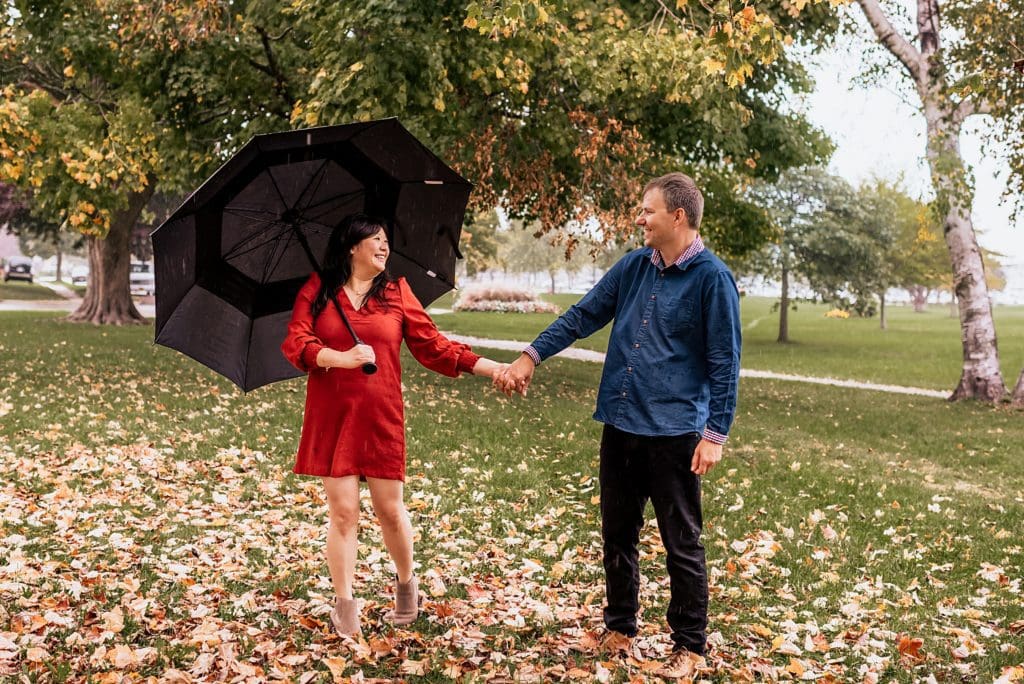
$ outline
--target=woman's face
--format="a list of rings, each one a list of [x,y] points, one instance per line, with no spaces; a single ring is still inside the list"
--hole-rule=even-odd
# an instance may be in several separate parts
[[[362,240],[351,249],[351,262],[353,274],[361,275],[365,277],[372,277],[384,270],[389,254],[389,246],[385,231],[381,229],[376,233]]]

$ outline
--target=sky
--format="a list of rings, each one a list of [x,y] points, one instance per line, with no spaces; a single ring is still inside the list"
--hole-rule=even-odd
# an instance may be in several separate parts
[[[886,85],[869,87],[855,83],[855,77],[864,71],[868,59],[862,46],[848,43],[817,58],[817,66],[811,70],[818,86],[813,94],[794,104],[795,108],[830,135],[837,147],[829,169],[855,184],[875,176],[893,180],[902,175],[910,195],[932,197],[931,185],[925,156],[925,120],[913,105],[914,94],[895,77]],[[973,169],[976,188],[973,217],[980,245],[1002,254],[1008,278],[1007,294],[1012,291],[1015,299],[1024,298],[1024,217],[1011,221],[1011,205],[1000,198],[1006,186],[1005,165],[995,156],[983,157],[979,132],[986,124],[986,117],[971,117],[961,137],[961,150],[967,164]]]

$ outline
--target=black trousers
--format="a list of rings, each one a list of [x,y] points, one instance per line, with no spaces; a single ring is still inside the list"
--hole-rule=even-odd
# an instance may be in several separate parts
[[[639,534],[644,522],[644,510],[648,498],[652,502],[666,554],[666,562],[671,588],[667,619],[675,646],[703,655],[706,643],[708,588],[704,548],[700,541],[702,525],[700,478],[690,470],[693,454],[700,437],[697,433],[665,437],[648,437],[631,434],[605,425],[600,450],[600,473],[602,529],[607,605],[603,613],[606,628],[631,636],[636,635],[639,604]]]

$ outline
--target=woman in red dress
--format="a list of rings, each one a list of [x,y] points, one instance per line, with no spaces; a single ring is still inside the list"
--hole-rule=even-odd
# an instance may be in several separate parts
[[[357,636],[361,633],[357,603],[353,596],[353,580],[356,561],[360,479],[366,479],[386,547],[396,567],[396,607],[385,617],[398,626],[411,623],[418,615],[418,585],[413,570],[412,528],[402,499],[405,470],[404,418],[399,353],[403,339],[414,357],[427,368],[454,378],[463,371],[490,378],[505,365],[475,355],[468,346],[450,341],[441,335],[403,278],[392,280],[386,270],[389,249],[384,222],[360,214],[347,217],[331,234],[322,279],[314,273],[298,293],[282,351],[291,363],[308,374],[304,419],[294,473],[322,477],[328,504],[327,560],[337,600],[330,619],[340,635]],[[364,345],[355,345],[331,300],[332,293]],[[377,363],[378,372],[369,376],[360,369],[367,362]]]

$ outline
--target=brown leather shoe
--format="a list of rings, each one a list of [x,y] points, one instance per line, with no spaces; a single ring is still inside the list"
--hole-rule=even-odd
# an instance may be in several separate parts
[[[660,677],[672,679],[692,681],[701,669],[707,667],[705,658],[684,648],[675,650],[661,668],[654,672]]]
[[[331,621],[337,633],[343,637],[351,637],[358,638],[362,636],[359,612],[359,608],[357,599],[346,599],[338,598],[335,605],[330,614]]]
[[[395,609],[385,614],[385,619],[395,625],[402,626],[410,624],[416,620],[419,610],[418,578],[413,574],[409,581],[404,584],[398,581],[397,575],[395,582]]]

